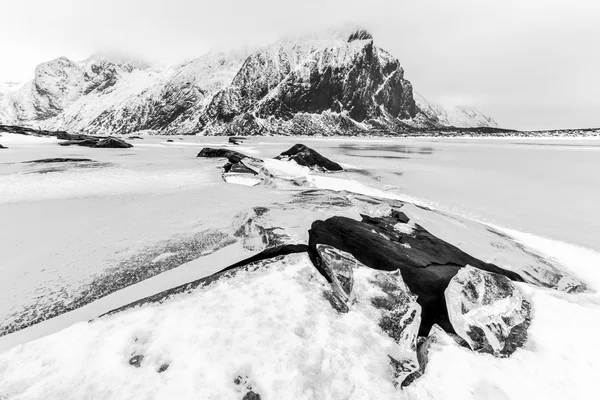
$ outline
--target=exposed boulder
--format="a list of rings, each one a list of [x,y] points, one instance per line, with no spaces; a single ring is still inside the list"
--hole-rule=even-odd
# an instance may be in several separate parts
[[[95,147],[100,148],[130,148],[134,146],[122,140],[114,137],[109,137],[104,139],[100,139],[97,143]]]
[[[8,147],[6,147],[0,144],[0,149],[8,149]]]
[[[232,173],[244,173],[253,175],[257,175],[257,172],[247,166],[241,161],[238,162],[233,164],[232,163],[228,163],[224,165],[224,172],[227,173],[231,172]]]
[[[233,137],[229,137],[228,142],[234,144],[234,145],[238,145],[248,138],[244,137],[238,136],[231,136]]]
[[[295,161],[298,165],[306,166],[312,169],[328,171],[340,171],[344,169],[338,164],[323,156],[314,150],[302,144],[295,144],[293,147],[277,156],[275,159]]]
[[[434,236],[420,226],[402,223],[400,215],[379,218],[367,217],[360,221],[338,216],[313,223],[309,232],[309,247],[315,251],[318,244],[326,244],[351,254],[364,265],[378,270],[393,271],[400,270],[404,281],[412,293],[418,296],[418,301],[422,308],[422,316],[420,335],[426,335],[433,324],[437,323],[448,332],[455,332],[449,319],[444,293],[450,281],[459,270],[469,264],[479,269],[504,275],[513,280],[523,281],[518,274],[484,262],[469,255],[458,248]]]
[[[226,158],[232,163],[236,163],[243,159],[249,156],[243,154],[232,150],[221,148],[204,148],[198,153],[197,157],[214,158]]]
[[[96,147],[97,142],[98,144],[98,139],[90,138],[89,139],[75,140],[69,140],[59,143],[60,146],[68,146],[75,145],[85,147]]]
[[[133,136],[129,136],[128,139],[143,139],[143,137],[135,135]]]
[[[527,341],[527,329],[530,323],[530,305],[521,292],[507,277],[468,266],[459,271],[453,278],[445,291],[445,295],[450,321],[457,334],[465,340],[474,351],[488,353],[498,356],[509,356]]]
[[[66,132],[57,132],[56,135],[57,139],[73,141],[80,140],[96,139],[98,140],[104,136],[100,136],[81,134],[74,134]]]

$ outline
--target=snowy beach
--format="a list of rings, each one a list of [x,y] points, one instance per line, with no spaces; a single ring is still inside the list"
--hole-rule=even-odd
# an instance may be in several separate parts
[[[0,154],[0,255],[0,307],[0,398],[228,398],[253,390],[265,398],[506,398],[587,398],[600,371],[598,350],[590,346],[598,333],[600,309],[600,266],[598,217],[600,141],[595,140],[262,138],[255,137],[233,146],[225,138],[144,136],[128,149],[96,149],[58,146],[56,139],[4,134],[0,138],[11,150]],[[299,254],[264,262],[272,267],[241,272],[208,285],[99,318],[104,313],[171,288],[206,277],[277,243],[306,243],[311,222],[339,215],[360,219],[360,213],[378,217],[391,207],[385,202],[403,202],[402,211],[429,232],[480,259],[517,272],[560,271],[561,282],[549,280],[541,287],[545,274],[516,284],[533,306],[527,343],[508,358],[497,358],[442,341],[430,349],[426,373],[403,390],[393,385],[387,354],[395,344],[368,323],[374,314],[360,300],[370,290],[360,269],[356,273],[357,309],[339,315],[319,293],[329,284],[311,267],[309,258]],[[231,149],[263,160],[275,183],[253,186],[228,183],[221,178],[222,159],[196,158],[203,147]],[[291,162],[271,159],[296,143],[303,143],[344,166],[344,172],[316,172]],[[587,292],[569,294],[559,288],[566,282],[584,282]],[[81,162],[29,163],[25,161],[62,157],[89,159]]]

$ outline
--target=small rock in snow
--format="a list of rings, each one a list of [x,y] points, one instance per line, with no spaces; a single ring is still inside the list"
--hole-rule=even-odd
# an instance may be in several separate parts
[[[140,367],[144,357],[143,355],[135,355],[129,359],[129,364],[138,368]]]

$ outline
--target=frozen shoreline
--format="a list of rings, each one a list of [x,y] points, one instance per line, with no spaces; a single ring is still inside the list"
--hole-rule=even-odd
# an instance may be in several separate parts
[[[186,282],[206,276],[255,252],[237,243],[120,290],[71,312],[0,338],[0,376],[6,377],[11,391],[22,394],[22,398],[35,398],[38,390],[59,390],[63,383],[75,389],[70,396],[94,393],[100,397],[140,397],[139,382],[153,382],[144,389],[160,398],[173,394],[174,387],[181,386],[181,398],[196,393],[190,384],[192,378],[179,367],[220,382],[215,387],[203,380],[194,388],[204,393],[231,394],[234,388],[225,373],[261,376],[261,382],[252,384],[267,396],[283,395],[277,382],[262,380],[266,373],[278,378],[280,371],[254,366],[257,358],[246,357],[240,366],[236,359],[255,345],[251,332],[237,326],[224,335],[216,313],[237,310],[236,298],[250,307],[255,298],[269,310],[257,308],[227,317],[227,324],[248,323],[257,317],[266,324],[259,328],[277,335],[287,331],[287,326],[274,325],[283,309],[269,308],[271,296],[286,298],[278,289],[264,291],[262,284],[246,287],[243,282],[219,293],[214,302],[194,303],[180,318],[172,305],[193,302],[193,296],[182,296],[159,305],[144,306],[92,321],[88,320],[124,304]],[[527,345],[510,358],[501,360],[451,347],[438,348],[433,354],[426,374],[403,392],[408,398],[529,398],[541,393],[548,399],[591,393],[594,374],[600,373],[599,354],[586,345],[594,340],[598,322],[594,316],[600,311],[600,253],[583,247],[483,222],[488,226],[500,231],[585,281],[596,293],[568,294],[525,284],[518,285],[532,301],[534,316]],[[39,199],[34,195],[18,198],[19,191],[0,202],[0,211],[20,210],[25,218],[36,207],[44,208],[53,202],[56,222],[75,211],[62,209],[60,205],[95,204],[100,216],[118,203],[127,213],[110,216],[115,221],[130,219],[138,228],[122,232],[121,245],[131,253],[146,241],[136,237],[143,229],[148,238],[170,238],[174,233],[191,232],[207,226],[223,226],[221,221],[246,208],[265,205],[266,197],[271,203],[275,222],[301,233],[314,218],[323,218],[336,210],[321,209],[310,202],[299,208],[307,214],[288,212],[293,218],[278,220],[282,212],[277,209],[294,203],[298,194],[292,186],[283,190],[229,185],[220,180],[220,166],[224,162],[192,159],[193,145],[161,142],[140,145],[133,155],[124,156],[132,150],[108,152],[73,149],[66,150],[32,144],[20,149],[16,162],[59,151],[62,155],[85,156],[114,164],[103,168],[119,168],[124,164],[133,171],[147,168],[153,179],[137,186],[124,184],[118,191],[101,190],[90,198],[87,192],[60,191],[52,198]],[[330,341],[315,347],[315,338],[305,330],[292,331],[289,341],[297,340],[311,370],[301,385],[286,392],[299,394],[311,389],[315,396],[349,393],[342,387],[362,375],[369,365],[376,365],[380,374],[356,385],[357,394],[386,374],[373,354],[368,356],[373,364],[364,365],[344,357],[344,347],[329,350]],[[385,189],[384,182],[348,172],[324,176],[279,161],[269,164],[279,175],[293,177],[303,174],[310,190],[332,190],[337,193],[351,192],[431,206],[430,202],[403,195],[401,188]],[[141,345],[152,363],[173,362],[172,368],[158,379],[154,370],[135,369],[128,364],[131,337],[141,338]],[[232,148],[258,156],[279,152],[297,137],[279,142],[263,143],[256,139]],[[355,331],[347,337],[341,327],[327,325],[320,326],[332,341],[374,340]],[[104,234],[90,241],[92,247],[110,237],[113,226],[91,224],[89,230],[80,230],[80,236]],[[224,356],[215,372],[199,358],[186,359],[185,354],[202,354],[207,348]],[[85,379],[88,374],[103,374],[107,386],[119,388],[119,392],[104,392]],[[473,219],[453,210],[444,213],[450,223],[471,223]],[[181,326],[202,331],[204,343],[186,330],[184,342],[177,343]],[[182,178],[179,184],[156,190],[170,173],[179,169],[173,176]],[[59,178],[78,173],[83,180],[91,172],[71,169],[63,172],[49,172]],[[105,261],[103,254],[80,253],[79,260]],[[40,360],[49,365],[62,365],[62,370],[38,369],[31,367]],[[380,393],[384,398],[398,392],[381,380]],[[295,368],[305,364],[299,361],[288,366],[290,375],[306,376]],[[82,249],[76,245],[67,243],[67,259]],[[455,232],[441,224],[436,228],[452,239]],[[12,163],[23,170],[7,174],[27,173],[34,167]],[[53,243],[60,247],[65,241],[57,230]],[[577,344],[572,342],[572,326],[579,328]],[[0,245],[17,242],[7,240],[15,234],[7,232]],[[21,258],[11,246],[2,252]],[[301,261],[293,271],[305,276]],[[223,138],[211,138],[201,143],[212,145]],[[353,206],[347,212],[357,215],[364,211]],[[356,158],[354,165],[363,165],[372,161]],[[226,343],[236,343],[236,351],[227,351]],[[309,314],[296,313],[294,317],[305,321]],[[87,370],[79,379],[70,371]],[[573,386],[579,378],[586,379],[584,384]],[[116,169],[111,181],[122,177]],[[46,258],[52,260],[52,248],[48,248]],[[354,365],[353,373],[340,365]],[[106,246],[105,253],[120,253]],[[81,207],[79,217],[85,219],[85,209]],[[153,202],[152,212],[142,212]],[[219,215],[211,215],[215,209],[223,209]],[[28,238],[28,230],[23,230],[21,238]],[[160,309],[162,317],[157,319],[154,313]],[[207,206],[208,195],[216,198]],[[41,194],[46,189],[32,185]],[[280,361],[268,358],[275,366]],[[69,359],[63,357],[76,349]],[[199,322],[212,321],[205,327]],[[209,341],[214,347],[202,345]],[[36,240],[45,241],[42,234]],[[42,212],[37,218],[45,220]]]

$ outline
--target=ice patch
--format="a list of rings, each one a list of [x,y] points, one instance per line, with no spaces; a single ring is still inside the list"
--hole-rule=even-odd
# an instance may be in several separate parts
[[[261,183],[262,179],[256,175],[252,175],[248,173],[223,173],[223,179],[228,183],[230,183],[247,186],[255,186]]]
[[[265,166],[270,173],[275,176],[279,178],[290,180],[307,177],[311,172],[309,168],[304,166],[301,166],[294,162],[290,162],[273,159],[264,159]]]

